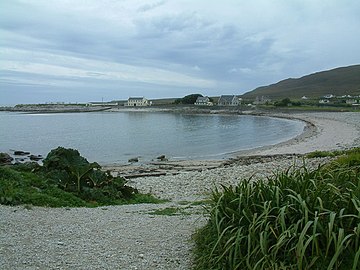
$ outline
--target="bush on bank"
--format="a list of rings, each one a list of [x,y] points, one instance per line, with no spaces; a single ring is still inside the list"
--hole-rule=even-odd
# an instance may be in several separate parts
[[[161,201],[148,194],[139,194],[137,190],[131,187],[126,185],[126,179],[119,177],[114,177],[108,172],[102,172],[100,164],[88,162],[77,150],[59,147],[50,152],[44,160],[42,167],[36,163],[29,163],[14,165],[0,166],[0,203],[10,205],[29,204],[39,206],[59,207],[68,206],[72,207],[83,206],[93,206],[149,202],[159,202]]]
[[[310,171],[305,167],[298,169],[289,169],[270,178],[257,181],[249,179],[241,181],[238,186],[213,191],[210,218],[206,226],[197,232],[195,236],[196,245],[196,269],[352,269],[359,269],[360,264],[360,152],[358,148],[326,165]]]

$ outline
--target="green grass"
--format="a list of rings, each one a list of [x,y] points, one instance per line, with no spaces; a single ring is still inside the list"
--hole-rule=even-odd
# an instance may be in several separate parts
[[[15,165],[0,166],[0,204],[14,205],[25,204],[40,206],[59,207],[77,207],[81,206],[92,207],[107,205],[111,205],[141,203],[160,203],[164,200],[160,200],[149,194],[140,194],[137,189],[127,185],[127,181],[121,177],[113,177],[110,172],[105,172],[101,170],[101,166],[96,162],[90,163],[75,149],[68,149],[61,147],[52,150],[43,161],[42,167],[36,163],[27,163]]]
[[[289,112],[294,111],[299,112],[297,111],[312,112],[359,112],[360,108],[353,106],[327,106],[311,105],[303,104],[305,105],[297,106],[281,107],[277,107],[273,105],[257,105],[257,107],[263,109],[263,110],[276,111],[285,111]]]
[[[191,213],[185,210],[190,208],[192,207],[185,207],[187,208],[179,207],[167,207],[162,209],[157,209],[148,213],[148,214],[153,215],[173,216],[184,215],[191,215]]]
[[[181,208],[175,207],[166,207],[168,208],[158,209],[151,212],[149,212],[149,214],[154,215],[163,215],[170,216],[179,215],[181,212]]]
[[[189,201],[179,201],[178,204],[180,205],[184,205],[199,206],[199,205],[202,206],[209,205],[207,204],[211,203],[211,200],[207,199],[203,199],[205,200]]]
[[[156,198],[150,194],[143,194],[139,193],[135,194],[130,198],[124,199],[114,198],[110,196],[107,196],[102,193],[96,197],[96,194],[89,198],[83,194],[78,194],[75,192],[69,192],[60,188],[44,175],[40,173],[33,172],[25,165],[19,166],[0,166],[0,204],[11,205],[22,205],[24,204],[37,206],[56,207],[95,207],[105,205],[132,204],[139,203],[161,203],[165,201]],[[93,198],[98,198],[98,200],[94,200]]]
[[[334,157],[342,155],[346,155],[349,156],[355,154],[360,154],[360,147],[356,147],[349,150],[344,150],[326,151],[317,151],[311,152],[306,155],[307,158],[315,158],[330,157]]]
[[[52,207],[73,206],[89,206],[91,205],[71,193],[66,192],[62,190],[55,185],[49,184],[46,179],[31,172],[18,171],[10,167],[0,166],[0,203],[3,204],[13,205],[26,204],[31,204],[37,206],[48,206]]]
[[[196,248],[196,269],[347,269],[360,269],[360,160],[358,150],[354,150],[353,153],[349,153],[326,165],[313,170],[308,170],[305,165],[302,169],[289,169],[270,178],[257,181],[246,179],[240,182],[238,186],[232,187],[224,187],[213,192],[209,223],[195,234]]]

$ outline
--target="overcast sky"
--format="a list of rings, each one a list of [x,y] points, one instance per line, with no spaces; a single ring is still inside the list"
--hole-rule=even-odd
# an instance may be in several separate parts
[[[148,98],[179,97],[192,93],[200,93],[204,95],[241,94],[260,86],[269,84],[291,77],[298,77],[318,71],[360,63],[360,0],[225,0],[221,1],[199,0],[56,0],[0,0],[0,104],[56,102],[79,102],[126,99],[130,96],[144,96]]]

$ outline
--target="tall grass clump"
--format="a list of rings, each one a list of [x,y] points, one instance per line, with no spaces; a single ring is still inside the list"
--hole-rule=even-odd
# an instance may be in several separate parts
[[[339,158],[332,163],[310,170],[305,166],[299,169],[291,168],[283,172],[276,173],[273,177],[256,181],[249,179],[241,181],[238,186],[224,187],[220,190],[215,190],[212,195],[212,203],[208,224],[197,232],[195,236],[196,246],[196,269],[330,269],[360,269],[360,159],[357,152]]]

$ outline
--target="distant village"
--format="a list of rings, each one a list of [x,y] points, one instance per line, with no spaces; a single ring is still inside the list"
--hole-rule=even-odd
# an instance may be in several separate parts
[[[182,105],[198,107],[209,107],[213,106],[222,107],[230,107],[234,108],[239,107],[243,108],[268,107],[288,107],[295,106],[330,107],[345,107],[349,108],[360,109],[360,95],[345,95],[337,96],[332,94],[328,94],[317,98],[304,96],[295,99],[286,98],[278,99],[273,99],[267,96],[257,96],[254,98],[249,98],[245,96],[237,95],[222,95],[219,97],[214,97],[204,96],[200,94],[191,94],[182,98],[148,99],[145,97],[129,97],[127,100],[94,102],[82,103],[49,102],[44,104],[19,104],[13,107],[0,107],[0,111],[49,111],[49,112],[61,110],[70,111],[93,111],[106,110],[111,108],[115,108],[161,106],[173,106]]]
[[[198,106],[238,106],[243,105],[247,106],[264,105],[274,105],[279,104],[279,100],[273,100],[266,96],[257,96],[254,100],[245,99],[241,96],[237,95],[222,95],[219,97],[213,97],[198,95],[193,103],[185,103],[188,104]],[[320,105],[341,105],[360,106],[360,95],[356,96],[347,95],[337,96],[329,94],[316,99],[303,96],[295,101],[291,102],[287,97],[281,101],[287,100],[289,104],[282,104],[288,106],[304,104],[311,103],[314,105],[316,103]],[[170,101],[163,101],[163,103],[155,100],[150,100],[144,97],[129,97],[127,101],[97,102],[92,102],[85,104],[88,106],[113,106],[136,107],[143,107],[155,105],[168,105]]]

